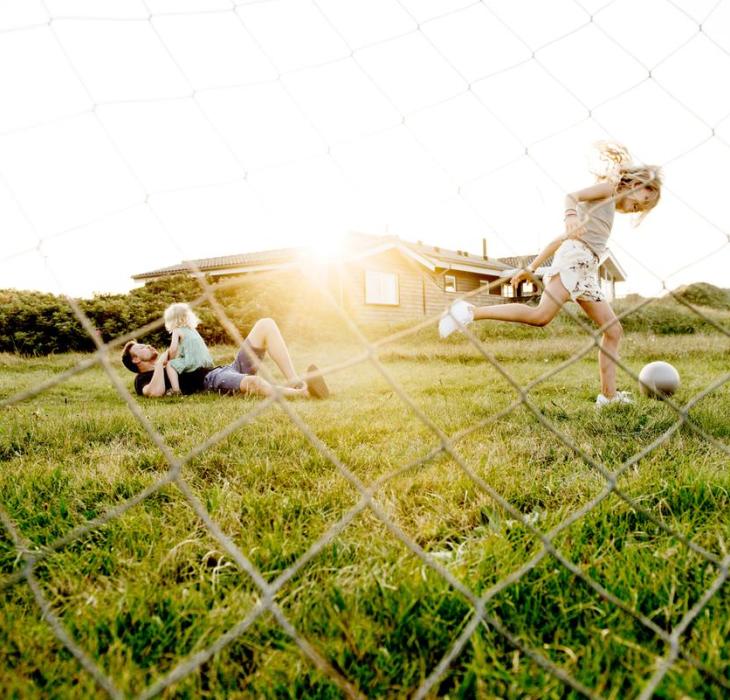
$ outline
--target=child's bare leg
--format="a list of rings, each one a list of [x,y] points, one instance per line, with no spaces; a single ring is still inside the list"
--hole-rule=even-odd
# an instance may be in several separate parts
[[[488,319],[515,322],[536,326],[543,326],[547,324],[554,318],[570,296],[559,277],[559,275],[551,278],[544,291],[538,306],[534,307],[521,303],[498,304],[474,308],[474,320]]]
[[[258,395],[268,397],[274,393],[274,386],[262,378],[257,375],[250,375],[241,380],[240,387],[240,393]],[[286,398],[303,397],[307,397],[308,393],[306,387],[296,389],[289,387],[278,387],[278,389]]]
[[[601,385],[601,391],[605,397],[612,398],[616,393],[616,364],[607,353],[614,357],[618,357],[618,351],[621,338],[623,334],[622,327],[608,302],[596,302],[584,300],[578,300],[578,302],[587,315],[600,327],[604,327],[599,353],[599,370]]]
[[[285,377],[288,382],[293,383],[298,382],[299,378],[293,366],[286,343],[275,321],[270,318],[264,318],[256,322],[246,339],[253,347],[266,349],[277,366]]]
[[[178,374],[172,365],[168,363],[165,367],[165,371],[170,382],[171,388],[172,393],[180,393],[180,390]]]

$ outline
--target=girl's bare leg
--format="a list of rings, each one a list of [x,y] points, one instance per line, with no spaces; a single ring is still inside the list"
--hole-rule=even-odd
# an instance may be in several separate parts
[[[252,346],[261,349],[266,349],[277,366],[285,377],[288,382],[295,383],[300,380],[293,366],[288,349],[276,322],[268,317],[256,322],[246,339]]]
[[[474,320],[480,320],[487,319],[514,322],[537,326],[543,326],[547,324],[554,318],[565,303],[570,297],[569,293],[561,282],[560,277],[556,275],[550,279],[543,292],[539,305],[535,308],[522,303],[498,304],[474,308]]]
[[[604,327],[599,353],[599,372],[601,384],[601,392],[608,398],[612,398],[616,393],[616,364],[607,353],[618,358],[618,350],[621,338],[623,334],[622,327],[608,302],[596,302],[584,300],[577,300],[581,307],[590,318],[600,327]]]

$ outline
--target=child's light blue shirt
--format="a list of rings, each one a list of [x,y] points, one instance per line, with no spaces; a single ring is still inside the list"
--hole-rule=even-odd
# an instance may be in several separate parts
[[[198,332],[194,329],[183,327],[179,329],[180,336],[177,356],[168,363],[180,374],[193,371],[202,367],[213,367],[213,360],[207,347],[203,339]]]

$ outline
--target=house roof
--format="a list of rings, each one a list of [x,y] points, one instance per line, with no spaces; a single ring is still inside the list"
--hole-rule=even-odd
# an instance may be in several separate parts
[[[498,274],[509,266],[495,259],[470,254],[464,251],[447,249],[442,247],[404,241],[396,236],[378,236],[354,233],[348,236],[345,243],[345,258],[355,259],[377,254],[386,250],[396,248],[433,270],[438,269],[449,269]],[[139,281],[187,273],[197,267],[200,271],[219,275],[270,269],[287,266],[297,262],[306,254],[308,249],[303,247],[292,247],[226,256],[196,259],[133,275],[133,279]]]
[[[437,267],[448,270],[450,269],[467,271],[500,273],[509,267],[499,259],[491,258],[486,258],[480,255],[472,254],[465,251],[448,249],[437,246],[426,245],[420,242],[414,243],[402,242],[402,245],[421,254],[425,257],[433,260]]]
[[[392,235],[379,236],[351,232],[346,239],[344,258],[351,260],[360,259],[395,249],[431,270],[454,270],[503,276],[505,271],[516,268],[526,267],[536,256],[517,256],[494,259],[470,253],[417,242],[409,242]],[[133,279],[139,281],[187,273],[196,268],[203,272],[216,276],[277,269],[297,264],[309,251],[304,247],[291,247],[225,256],[197,259],[133,275]],[[614,256],[610,253],[604,264],[609,266],[618,281],[626,280],[626,274]]]
[[[536,258],[536,254],[532,255],[504,257],[499,258],[500,261],[513,268],[526,268],[532,260]],[[552,256],[545,261],[546,266],[552,260]]]
[[[203,272],[224,270],[246,266],[277,265],[289,262],[296,258],[300,249],[296,248],[285,248],[272,250],[217,257],[199,259],[188,261],[183,261],[177,264],[133,275],[133,279],[140,280],[168,276],[176,274],[189,273],[195,266]]]

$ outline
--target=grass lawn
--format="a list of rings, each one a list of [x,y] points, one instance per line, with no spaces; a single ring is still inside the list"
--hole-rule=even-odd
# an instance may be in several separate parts
[[[683,425],[669,405],[640,397],[634,380],[620,371],[619,388],[633,390],[637,403],[595,411],[598,383],[595,351],[534,386],[528,398],[568,445],[522,404],[503,414],[519,397],[513,386],[462,337],[438,343],[432,329],[378,347],[383,367],[433,425],[455,440],[456,459],[439,448],[439,439],[369,361],[329,374],[332,397],[324,402],[297,400],[287,404],[349,471],[348,478],[306,438],[277,404],[183,465],[181,477],[213,520],[270,585],[361,500],[353,482],[379,485],[374,504],[357,512],[336,536],[276,588],[277,612],[326,660],[335,673],[366,697],[410,697],[441,662],[475,616],[469,597],[489,594],[484,611],[496,625],[478,624],[427,693],[441,697],[562,698],[580,694],[539,665],[525,650],[536,652],[601,698],[636,698],[670,649],[655,628],[671,633],[719,576],[730,538],[730,383],[723,384],[693,405],[688,417],[705,435]],[[55,549],[45,550],[34,571],[40,589],[70,636],[126,696],[137,695],[246,618],[262,592],[204,525],[176,484],[169,482],[113,520]],[[34,550],[46,546],[155,483],[170,467],[100,367],[95,366],[33,397],[0,409],[0,503]],[[243,632],[162,693],[167,697],[336,698],[344,692],[305,655],[268,610]],[[84,698],[105,695],[93,677],[56,639],[25,579],[15,580],[24,563],[5,528],[1,528],[0,686],[3,697]],[[656,688],[656,698],[723,698],[730,694],[730,583],[725,582],[679,637],[683,652]],[[629,332],[622,347],[622,359],[636,374],[646,362],[661,358],[677,366],[683,381],[675,400],[681,406],[729,371],[730,340],[721,334],[661,336]],[[262,400],[198,394],[190,397],[134,401],[177,458],[260,405]],[[586,344],[587,335],[553,334],[547,329],[484,338],[485,347],[521,387],[553,370]],[[621,473],[617,488],[641,510],[612,493],[557,533],[552,543],[560,556],[625,605],[623,610],[548,553],[511,583],[499,584],[544,549],[535,531],[548,533],[604,491],[607,481],[596,467],[612,472],[656,440],[660,443]],[[66,354],[32,359],[0,354],[0,397],[7,398],[72,367],[85,356]],[[351,340],[292,346],[297,366],[341,364],[361,349]],[[395,535],[396,528],[450,575],[448,581]],[[114,357],[114,370],[128,387],[132,378]],[[214,349],[219,361],[231,361],[234,348]],[[512,505],[496,502],[484,485]]]

